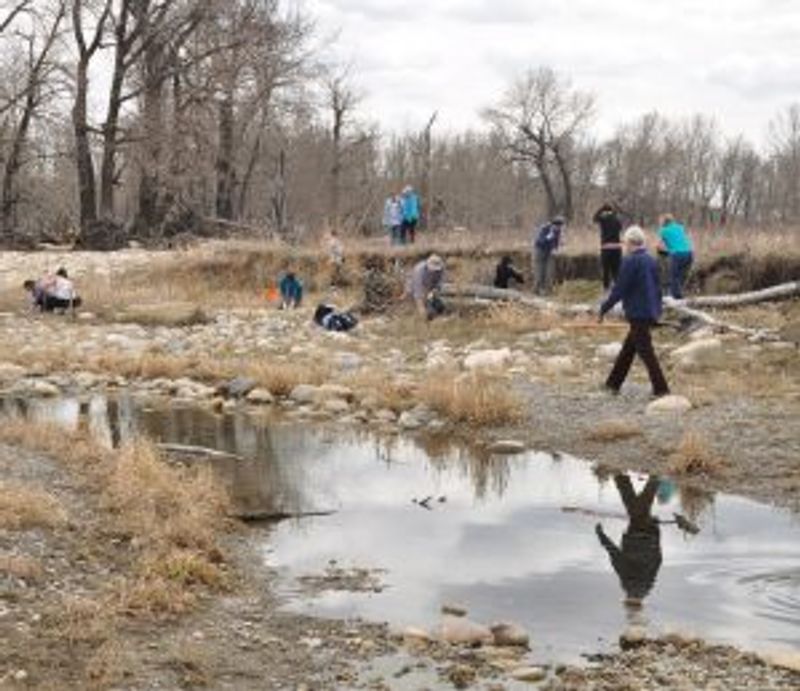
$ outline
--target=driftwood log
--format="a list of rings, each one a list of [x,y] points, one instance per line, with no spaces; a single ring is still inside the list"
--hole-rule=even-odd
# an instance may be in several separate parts
[[[243,457],[236,454],[206,447],[171,443],[158,443],[156,448],[168,454],[185,458],[194,458],[204,460],[213,460],[244,461]]]
[[[703,324],[712,328],[716,331],[735,333],[756,341],[780,340],[780,336],[775,329],[758,329],[741,326],[719,319],[697,308],[702,307],[730,308],[784,299],[800,295],[800,282],[794,281],[762,290],[732,295],[702,296],[685,300],[664,299],[664,308],[686,318],[691,323]],[[571,317],[596,314],[599,306],[595,304],[580,304],[564,305],[551,300],[509,289],[503,289],[477,284],[446,284],[441,291],[444,297],[471,298],[478,300],[507,302],[524,305],[533,309]]]

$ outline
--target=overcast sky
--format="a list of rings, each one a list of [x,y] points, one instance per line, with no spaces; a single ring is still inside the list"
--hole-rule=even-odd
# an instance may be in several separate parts
[[[363,106],[365,115],[387,129],[420,128],[434,110],[439,109],[438,131],[482,126],[479,110],[498,101],[507,85],[528,67],[547,65],[570,77],[576,87],[595,93],[598,103],[597,134],[606,135],[618,124],[654,109],[670,115],[687,115],[698,112],[715,116],[726,132],[744,132],[757,144],[763,143],[767,122],[780,109],[800,99],[800,0],[305,0],[322,33],[340,30],[336,56],[353,64],[357,81],[368,94]]]

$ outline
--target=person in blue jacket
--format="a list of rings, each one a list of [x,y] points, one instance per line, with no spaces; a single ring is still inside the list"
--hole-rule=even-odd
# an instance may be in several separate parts
[[[623,260],[618,277],[609,295],[600,307],[599,321],[617,302],[622,301],[624,312],[630,326],[621,350],[605,383],[606,388],[615,394],[619,392],[637,353],[647,368],[654,396],[658,397],[669,394],[669,388],[652,345],[651,328],[659,319],[662,309],[662,298],[657,261],[647,252],[644,233],[639,226],[631,226],[625,232],[623,238],[627,255]]]
[[[403,190],[401,195],[402,213],[401,240],[401,244],[413,244],[415,240],[415,232],[420,216],[420,204],[418,196],[411,186],[406,186]]]
[[[683,299],[683,290],[689,270],[693,262],[693,246],[684,226],[680,223],[670,214],[664,214],[661,218],[659,234],[660,240],[660,249],[669,255],[669,294],[676,299]]]
[[[558,214],[549,222],[535,229],[532,240],[533,273],[535,281],[534,290],[537,295],[544,295],[549,293],[552,287],[553,275],[554,256],[560,248],[562,240],[562,233],[565,226],[565,218]]]

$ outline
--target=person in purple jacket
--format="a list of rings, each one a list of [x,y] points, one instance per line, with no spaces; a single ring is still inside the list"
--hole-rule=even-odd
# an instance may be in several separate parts
[[[639,226],[631,226],[624,233],[623,240],[627,255],[623,260],[618,276],[611,292],[600,308],[599,321],[617,302],[622,301],[625,315],[630,327],[621,350],[605,383],[606,388],[615,394],[619,392],[636,354],[641,358],[647,369],[654,397],[669,395],[669,388],[652,345],[651,328],[659,319],[662,309],[662,298],[657,261],[647,252],[644,233]]]

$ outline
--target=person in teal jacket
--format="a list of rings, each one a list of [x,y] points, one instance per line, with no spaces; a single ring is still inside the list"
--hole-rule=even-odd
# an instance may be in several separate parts
[[[693,262],[693,246],[684,226],[680,223],[670,214],[664,214],[661,218],[659,235],[660,239],[660,249],[669,255],[669,294],[676,299],[683,299],[683,290],[689,270]]]
[[[413,244],[415,240],[415,230],[420,217],[420,204],[418,196],[411,186],[406,186],[402,192],[401,198],[403,217],[401,229],[402,244]]]

